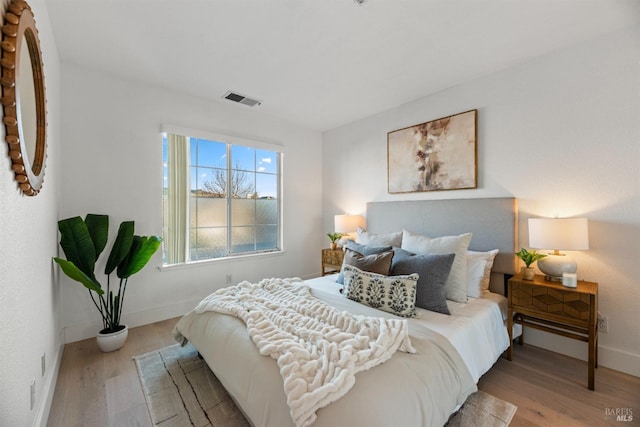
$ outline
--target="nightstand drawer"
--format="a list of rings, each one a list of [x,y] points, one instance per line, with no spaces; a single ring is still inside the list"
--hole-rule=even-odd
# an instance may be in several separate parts
[[[333,249],[322,249],[322,262],[326,264],[341,266],[343,262],[344,254],[342,249],[331,250]]]
[[[590,300],[591,296],[589,294],[572,291],[532,285],[517,282],[512,284],[510,291],[511,303],[515,311],[533,311],[537,313],[544,312],[549,314],[559,320],[571,321],[570,323],[579,323],[586,327],[590,323],[591,307]]]
[[[343,261],[344,257],[344,253],[342,249],[322,249],[322,275],[339,272],[342,266]]]

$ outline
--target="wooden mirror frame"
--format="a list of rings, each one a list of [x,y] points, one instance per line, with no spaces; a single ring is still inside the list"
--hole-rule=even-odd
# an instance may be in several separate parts
[[[33,13],[30,6],[23,0],[12,0],[5,12],[1,46],[2,56],[0,63],[2,70],[0,81],[2,88],[2,97],[0,101],[3,105],[4,115],[3,121],[6,129],[5,139],[9,146],[9,153],[15,178],[23,194],[30,196],[36,196],[42,187],[45,167],[47,141],[46,136],[46,99],[41,50]],[[36,129],[31,133],[35,135],[36,141],[24,141],[25,136],[21,134],[23,125],[20,112],[20,56],[25,48],[30,60],[32,70],[35,100],[29,102],[35,105],[35,122]],[[35,144],[35,150],[27,150],[28,143]]]

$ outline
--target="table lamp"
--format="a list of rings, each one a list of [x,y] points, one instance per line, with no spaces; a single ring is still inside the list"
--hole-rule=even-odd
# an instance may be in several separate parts
[[[554,249],[552,253],[537,261],[537,266],[545,276],[546,280],[562,282],[563,274],[575,275],[577,268],[577,264],[570,256],[560,253],[560,250],[589,250],[588,233],[588,218],[529,218],[528,222],[529,230],[529,246],[538,249]]]
[[[341,215],[335,215],[334,220],[334,230],[336,233],[347,234],[356,232],[359,227],[364,227],[364,217],[361,215],[354,215],[345,214]]]

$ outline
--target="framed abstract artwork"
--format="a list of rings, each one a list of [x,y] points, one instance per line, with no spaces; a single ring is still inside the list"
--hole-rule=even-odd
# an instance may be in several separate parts
[[[421,192],[477,188],[477,109],[445,117],[409,127],[389,132],[387,136],[388,174],[388,193]]]

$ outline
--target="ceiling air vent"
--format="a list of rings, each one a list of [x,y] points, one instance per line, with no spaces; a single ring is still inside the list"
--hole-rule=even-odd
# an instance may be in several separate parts
[[[253,99],[241,94],[231,91],[227,91],[223,96],[225,99],[252,107],[259,105],[263,102],[261,100]]]

